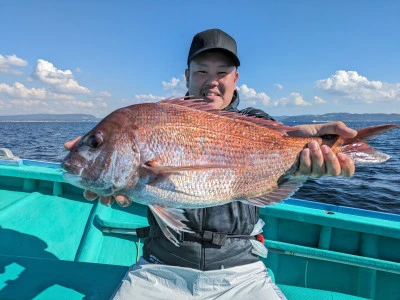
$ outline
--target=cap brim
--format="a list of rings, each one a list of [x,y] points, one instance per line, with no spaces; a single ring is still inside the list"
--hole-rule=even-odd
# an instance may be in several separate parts
[[[211,47],[207,48],[203,48],[195,52],[189,57],[187,62],[189,66],[190,61],[196,57],[198,55],[206,51],[213,50],[219,50],[228,54],[229,54],[232,59],[236,67],[240,66],[240,62],[237,56],[232,52],[226,49],[217,47]]]

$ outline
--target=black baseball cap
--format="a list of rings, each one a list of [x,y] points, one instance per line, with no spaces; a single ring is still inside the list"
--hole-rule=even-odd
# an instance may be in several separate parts
[[[235,66],[240,66],[240,62],[237,55],[237,45],[235,40],[229,35],[223,31],[219,29],[210,29],[201,32],[195,35],[192,42],[189,52],[187,63],[189,64],[192,59],[199,54],[205,51],[210,50],[222,50],[230,55],[234,62]]]

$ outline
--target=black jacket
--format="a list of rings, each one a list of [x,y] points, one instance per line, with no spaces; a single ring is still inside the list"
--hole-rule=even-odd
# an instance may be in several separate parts
[[[197,235],[210,237],[209,241],[204,239],[188,238],[184,235],[184,240],[180,242],[180,247],[177,247],[164,237],[152,213],[148,210],[148,218],[150,226],[150,236],[144,241],[144,258],[148,261],[154,263],[160,263],[192,268],[202,270],[212,270],[237,266],[255,262],[258,261],[258,256],[251,253],[252,246],[249,239],[249,235],[252,231],[259,218],[259,208],[239,202],[233,202],[224,205],[200,209],[190,209],[184,211],[188,221],[187,226],[199,234]],[[270,116],[261,110],[253,108],[248,108],[238,111],[239,97],[236,90],[234,96],[229,106],[223,110],[237,112],[266,119],[272,119]],[[219,237],[221,236],[214,233],[225,233],[229,235],[225,242],[218,239],[211,241],[214,237]],[[238,236],[243,235],[242,237],[228,237],[232,235]]]

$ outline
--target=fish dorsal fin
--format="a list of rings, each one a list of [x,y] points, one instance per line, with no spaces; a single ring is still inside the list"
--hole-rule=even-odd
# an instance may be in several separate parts
[[[268,120],[254,116],[245,115],[237,112],[225,111],[216,109],[202,99],[189,99],[189,97],[184,97],[180,98],[170,98],[163,100],[158,103],[163,104],[177,105],[199,110],[213,114],[233,119],[241,120],[249,122],[254,124],[281,132],[285,133],[294,130],[293,127],[287,126],[279,122],[271,120]]]
[[[280,184],[278,188],[267,194],[262,196],[250,199],[242,200],[241,202],[254,205],[260,207],[265,207],[275,202],[280,202],[288,198],[294,194],[308,178],[307,176],[294,176],[285,178],[285,182]]]

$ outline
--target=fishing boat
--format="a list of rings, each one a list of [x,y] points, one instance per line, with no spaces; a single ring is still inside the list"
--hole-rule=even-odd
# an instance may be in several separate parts
[[[119,284],[129,266],[135,263],[141,256],[143,241],[136,236],[136,229],[147,226],[146,207],[135,203],[127,208],[102,206],[98,201],[89,202],[83,198],[81,189],[67,184],[62,177],[60,164],[21,159],[12,155],[11,151],[3,148],[0,153],[0,299],[108,299]],[[281,289],[288,299],[400,299],[400,216],[396,215],[325,204],[290,198],[283,202],[261,210],[261,215],[266,224],[264,230],[265,244],[269,251],[267,258],[263,260],[275,282]]]

